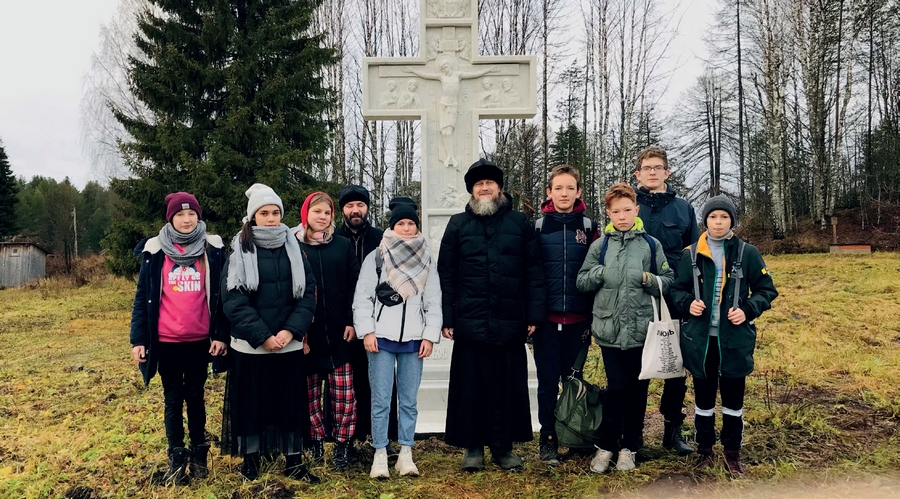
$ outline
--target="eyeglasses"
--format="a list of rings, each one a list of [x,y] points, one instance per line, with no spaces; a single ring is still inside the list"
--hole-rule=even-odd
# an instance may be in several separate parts
[[[640,169],[641,172],[660,171],[666,170],[668,169],[664,166],[661,165],[657,166],[642,166]]]

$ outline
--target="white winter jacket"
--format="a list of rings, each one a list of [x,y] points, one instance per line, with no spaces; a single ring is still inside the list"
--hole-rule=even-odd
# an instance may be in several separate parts
[[[424,291],[411,297],[402,304],[388,307],[377,300],[375,289],[382,279],[377,276],[375,256],[379,249],[375,249],[364,258],[356,287],[353,303],[353,321],[357,336],[361,339],[369,333],[374,332],[377,338],[383,338],[395,341],[409,341],[426,339],[436,344],[440,341],[442,321],[442,299],[439,276],[435,262],[429,254],[429,272]]]

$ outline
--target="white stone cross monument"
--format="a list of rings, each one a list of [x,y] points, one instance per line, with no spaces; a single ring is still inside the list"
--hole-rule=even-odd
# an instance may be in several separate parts
[[[421,148],[421,171],[422,229],[435,256],[439,252],[440,241],[450,216],[463,211],[469,199],[463,178],[467,168],[479,158],[479,120],[532,118],[536,112],[536,56],[482,56],[478,54],[478,0],[420,0],[420,55],[412,58],[364,58],[363,63],[363,116],[371,120],[418,120],[422,121]],[[422,383],[419,392],[417,433],[439,433],[444,431],[452,340],[442,339],[424,365]],[[532,420],[536,424],[536,386],[534,363],[529,353]]]

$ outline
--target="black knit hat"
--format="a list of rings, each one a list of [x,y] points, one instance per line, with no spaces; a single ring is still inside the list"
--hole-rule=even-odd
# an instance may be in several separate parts
[[[338,194],[338,200],[339,208],[342,210],[347,203],[357,201],[361,201],[368,206],[370,205],[370,198],[369,191],[362,186],[351,184],[341,189]]]
[[[470,166],[464,178],[467,191],[472,194],[474,184],[483,180],[494,180],[502,190],[504,181],[503,176],[503,171],[494,163],[485,159],[480,159]]]
[[[417,206],[414,200],[407,197],[395,197],[389,203],[389,209],[391,210],[391,214],[389,222],[389,227],[393,230],[396,223],[402,220],[407,219],[411,220],[415,223],[417,227],[420,227],[420,220],[417,213]]]
[[[711,212],[717,210],[722,210],[728,213],[732,221],[731,228],[733,228],[737,225],[736,208],[733,202],[728,197],[723,194],[721,194],[708,199],[702,210],[702,220],[705,226],[708,217]]]

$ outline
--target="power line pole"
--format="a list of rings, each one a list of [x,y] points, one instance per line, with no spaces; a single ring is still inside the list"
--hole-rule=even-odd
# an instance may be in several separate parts
[[[74,255],[77,260],[78,254],[77,231],[77,214],[76,209],[73,205],[73,211],[72,209],[73,216],[73,220],[74,242]]]

